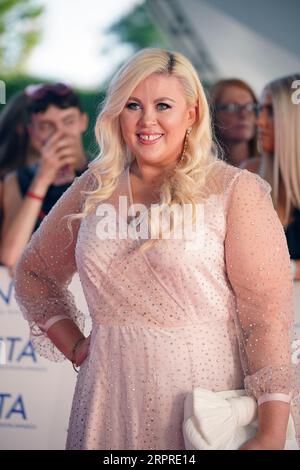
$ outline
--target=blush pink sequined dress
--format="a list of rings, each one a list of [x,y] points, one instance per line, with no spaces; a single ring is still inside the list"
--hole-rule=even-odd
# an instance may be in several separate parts
[[[77,179],[55,206],[33,237],[17,266],[15,280],[16,298],[31,327],[33,341],[38,352],[51,360],[59,361],[64,358],[43,332],[43,325],[58,315],[72,317],[81,328],[84,320],[67,288],[74,272],[78,270],[93,323],[89,356],[80,367],[71,412],[66,449],[184,449],[182,429],[184,396],[197,386],[216,391],[244,388],[262,402],[279,393],[296,397],[300,389],[296,367],[291,363],[292,299],[292,286],[289,257],[283,230],[271,202],[269,185],[256,175],[219,161],[214,164],[206,183],[206,197],[202,203],[204,208],[204,236],[200,245],[184,240],[160,240],[143,255],[137,251],[140,241],[129,239],[99,240],[96,229],[99,218],[95,211],[80,222],[73,222],[73,240],[67,227],[65,215],[82,211],[82,191],[95,188],[95,179],[90,169]],[[106,202],[118,207],[119,196],[124,195],[132,203],[128,166],[120,176],[116,190]]]

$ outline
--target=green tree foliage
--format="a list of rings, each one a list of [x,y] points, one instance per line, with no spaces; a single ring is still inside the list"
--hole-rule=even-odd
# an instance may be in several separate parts
[[[41,34],[40,25],[40,18],[45,8],[37,4],[35,0],[0,0],[0,72],[2,76],[6,75],[19,73],[24,70],[25,64],[31,50],[38,43]]]
[[[134,52],[142,48],[149,47],[169,47],[168,39],[163,36],[154,23],[148,13],[144,3],[138,5],[130,12],[111,25],[107,30],[107,34],[117,37],[118,42],[123,45],[125,44],[131,46]]]
[[[122,54],[124,59],[117,64],[110,77],[102,84],[105,89],[109,85],[111,78],[119,68],[124,60],[130,55],[145,47],[162,47],[169,48],[171,47],[167,37],[163,36],[160,31],[156,26],[148,12],[144,2],[136,6],[131,11],[109,26],[106,31],[107,39],[107,45],[102,50],[103,53],[110,54],[115,48],[119,47],[124,48],[125,47],[126,54]],[[126,51],[127,46],[128,51]]]

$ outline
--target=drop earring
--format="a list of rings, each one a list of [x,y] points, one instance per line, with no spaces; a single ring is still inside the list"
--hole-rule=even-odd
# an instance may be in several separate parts
[[[183,162],[186,156],[186,152],[189,145],[189,136],[192,130],[192,127],[191,127],[186,130],[186,133],[184,141],[183,149],[181,157],[179,161],[179,163]]]

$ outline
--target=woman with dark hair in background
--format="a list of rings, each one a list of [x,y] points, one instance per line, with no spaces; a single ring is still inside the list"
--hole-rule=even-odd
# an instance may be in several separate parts
[[[27,129],[27,107],[28,99],[24,92],[19,92],[10,99],[0,114],[0,177],[3,178],[7,173],[18,169],[26,165],[31,158],[32,160],[34,154],[33,150],[29,145],[29,135]]]
[[[225,79],[217,82],[212,88],[210,93],[214,130],[217,141],[222,149],[224,159],[229,163],[235,166],[239,167],[243,161],[250,158],[254,160],[258,158],[255,121],[256,117],[257,100],[255,94],[248,84],[241,80],[237,79]]]
[[[4,180],[5,175],[13,171],[20,169],[36,158],[36,154],[30,145],[29,135],[27,129],[27,105],[28,99],[24,92],[19,92],[13,96],[5,106],[0,114],[0,237],[3,217],[3,202]]]

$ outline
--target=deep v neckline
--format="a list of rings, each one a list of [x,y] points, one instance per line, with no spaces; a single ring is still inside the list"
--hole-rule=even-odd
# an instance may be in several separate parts
[[[181,303],[172,293],[169,288],[157,273],[153,267],[152,266],[151,262],[149,261],[147,253],[142,253],[141,255],[150,270],[155,278],[158,282],[165,290],[168,294],[176,303],[179,307],[179,308],[185,312],[184,306]],[[132,189],[130,178],[130,166],[129,164],[126,170],[127,190],[129,194],[129,196],[130,204],[134,204],[133,198]],[[145,216],[148,212],[148,210],[139,216],[141,217],[137,218],[141,221],[141,218]],[[141,243],[139,239],[135,236],[135,242]]]
[[[131,165],[127,166],[127,189],[129,196],[130,205],[137,205],[141,204],[145,206],[147,209],[147,211],[151,209],[151,205],[156,205],[160,203],[160,200],[157,200],[157,202],[151,202],[149,203],[141,201],[137,202],[134,201],[133,194],[133,188],[131,183],[130,172],[130,166]]]

